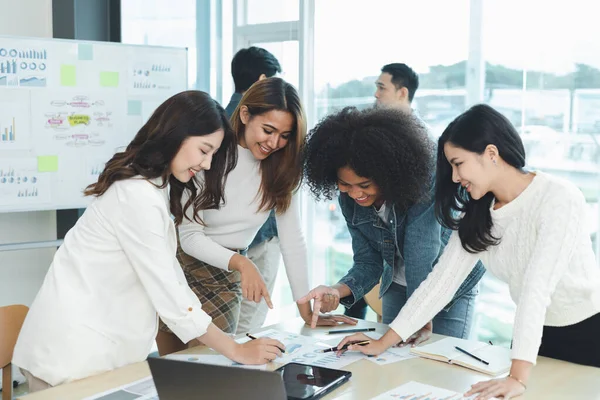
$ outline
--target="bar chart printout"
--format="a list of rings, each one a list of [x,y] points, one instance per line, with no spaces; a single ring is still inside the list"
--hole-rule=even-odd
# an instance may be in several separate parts
[[[13,144],[16,140],[16,131],[15,118],[12,118],[12,120],[9,119],[9,124],[4,125],[0,125],[0,142],[13,142]]]
[[[477,396],[464,397],[462,393],[452,391],[412,381],[409,382],[373,398],[373,400],[396,400],[400,399],[405,400],[468,400],[473,399]]]
[[[10,207],[16,211],[21,209],[28,204],[43,204],[47,203],[51,200],[50,189],[50,182],[48,176],[38,172],[38,160],[34,157],[17,159],[17,158],[0,157],[0,206]]]
[[[7,150],[30,150],[30,131],[31,117],[29,104],[30,102],[30,93],[28,90],[10,89],[0,90],[0,151]],[[0,161],[6,156],[11,154],[0,154]]]

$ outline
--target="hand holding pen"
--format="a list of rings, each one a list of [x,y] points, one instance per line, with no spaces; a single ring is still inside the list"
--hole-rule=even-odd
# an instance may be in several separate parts
[[[372,341],[370,340],[364,340],[360,341],[354,341],[346,343],[345,345],[340,348],[337,346],[321,350],[320,352],[323,353],[330,352],[334,351],[339,352],[348,350],[349,346],[355,345],[356,346],[363,346],[368,344]]]
[[[285,345],[284,345],[280,342],[274,339],[270,339],[273,340],[274,340],[278,343],[274,345],[277,347],[278,347],[281,352],[281,353],[285,353]],[[246,336],[252,340],[258,340],[259,338],[252,335],[248,333],[246,333]],[[267,338],[265,339],[269,339],[271,338]]]
[[[353,351],[359,351],[365,355],[376,356],[385,352],[388,348],[401,341],[401,337],[396,332],[391,329],[389,329],[381,338],[376,340],[362,333],[358,333],[344,338],[338,345],[338,349],[342,348],[349,343],[348,350]],[[350,342],[357,341],[366,341],[370,343],[363,345],[350,344]],[[341,354],[341,351],[337,352]]]
[[[282,351],[285,351],[285,345],[279,341],[268,337],[256,338],[252,337],[253,340],[243,343],[238,343],[234,342],[234,347],[231,351],[223,352],[223,355],[241,364],[258,365],[267,363],[274,360],[278,357],[282,355]]]

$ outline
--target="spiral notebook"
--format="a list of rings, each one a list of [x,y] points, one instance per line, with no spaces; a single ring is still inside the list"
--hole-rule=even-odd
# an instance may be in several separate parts
[[[482,342],[448,337],[432,343],[410,349],[412,353],[425,358],[441,361],[471,369],[488,375],[495,376],[509,372],[511,365],[510,349],[499,346],[495,346]],[[472,357],[457,350],[456,347],[463,349],[477,357],[488,362],[488,365]]]

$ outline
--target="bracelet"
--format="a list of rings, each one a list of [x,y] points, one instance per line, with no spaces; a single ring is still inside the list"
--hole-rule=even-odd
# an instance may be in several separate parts
[[[523,381],[516,377],[511,374],[509,374],[508,377],[513,379],[520,383],[524,388],[526,390],[527,390],[527,386],[526,385]]]

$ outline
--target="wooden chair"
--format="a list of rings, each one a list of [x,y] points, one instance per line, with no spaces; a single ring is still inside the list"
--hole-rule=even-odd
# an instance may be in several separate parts
[[[373,289],[364,296],[365,301],[370,308],[377,314],[377,322],[381,323],[382,319],[382,301],[379,297],[380,284],[377,284]]]
[[[28,311],[28,307],[21,305],[12,305],[10,306],[0,307],[0,368],[2,368],[2,400],[12,400],[12,388],[13,384],[12,375],[12,361],[13,351],[16,344],[17,338]]]

